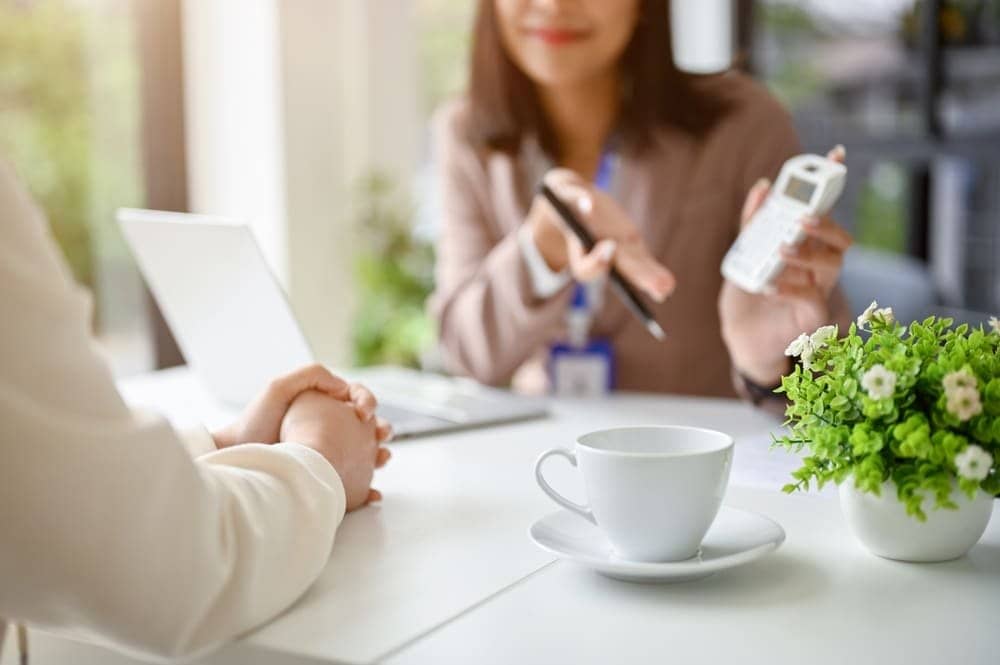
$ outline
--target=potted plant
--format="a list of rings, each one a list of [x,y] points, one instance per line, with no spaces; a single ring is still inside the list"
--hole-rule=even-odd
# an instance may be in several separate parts
[[[785,353],[800,359],[792,373],[783,378],[780,390],[788,397],[787,419],[788,433],[774,443],[797,453],[807,451],[785,492],[808,490],[813,482],[819,487],[830,481],[839,484],[842,509],[851,530],[870,551],[883,557],[909,561],[943,561],[964,555],[978,540],[987,526],[1000,485],[1000,322],[992,317],[988,329],[954,326],[951,319],[933,317],[904,326],[895,321],[892,310],[873,303],[842,338],[836,326],[826,326],[793,341]]]

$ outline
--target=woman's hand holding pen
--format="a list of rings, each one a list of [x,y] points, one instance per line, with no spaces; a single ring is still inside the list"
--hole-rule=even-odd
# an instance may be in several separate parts
[[[774,385],[788,370],[788,359],[783,353],[789,342],[802,332],[809,332],[830,322],[829,298],[839,280],[845,253],[852,243],[851,236],[829,216],[803,219],[802,226],[807,238],[797,247],[786,246],[781,253],[787,266],[764,294],[751,294],[726,281],[718,299],[723,336],[736,369],[753,381],[762,385]],[[770,189],[770,183],[763,179],[753,187],[747,196],[741,217],[741,224],[745,226],[766,199]],[[843,162],[846,156],[843,146],[838,146],[828,153],[828,158]]]
[[[565,202],[569,205],[598,241],[588,253],[577,237],[565,226],[551,206],[542,196],[536,196],[527,220],[540,253],[552,270],[559,271],[568,268],[576,280],[585,282],[606,276],[613,266],[632,284],[658,302],[663,301],[674,290],[675,282],[673,274],[653,257],[635,225],[617,202],[610,196],[594,187],[575,172],[565,169],[553,169],[546,174],[545,183]]]

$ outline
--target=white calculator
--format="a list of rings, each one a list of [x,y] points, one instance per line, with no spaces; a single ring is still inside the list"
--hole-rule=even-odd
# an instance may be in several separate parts
[[[843,190],[847,171],[843,164],[817,155],[805,154],[790,158],[783,166],[779,176],[766,201],[758,210],[727,253],[722,265],[722,275],[748,292],[759,293],[784,269],[784,262],[780,254],[782,244],[797,245],[805,238],[801,224],[803,217],[824,215],[831,209]]]

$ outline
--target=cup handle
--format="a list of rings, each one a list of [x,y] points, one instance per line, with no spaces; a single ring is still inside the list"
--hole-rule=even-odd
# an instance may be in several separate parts
[[[564,456],[576,468],[578,460],[572,451],[562,448],[554,448],[543,453],[537,460],[535,464],[535,474],[536,480],[541,489],[554,501],[561,506],[580,515],[596,525],[596,520],[588,506],[568,500],[551,487],[544,477],[542,471],[542,465],[549,456]]]

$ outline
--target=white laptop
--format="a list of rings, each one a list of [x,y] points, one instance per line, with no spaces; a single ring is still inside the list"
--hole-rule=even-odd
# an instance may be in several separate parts
[[[117,216],[124,236],[189,365],[212,394],[220,401],[240,408],[261,390],[270,379],[316,360],[284,293],[268,266],[249,226],[225,218],[146,210],[120,209]],[[378,414],[392,422],[397,438],[517,421],[547,415],[544,402],[488,387],[467,379],[453,379],[400,368],[384,367],[363,370],[363,380],[379,400]]]

